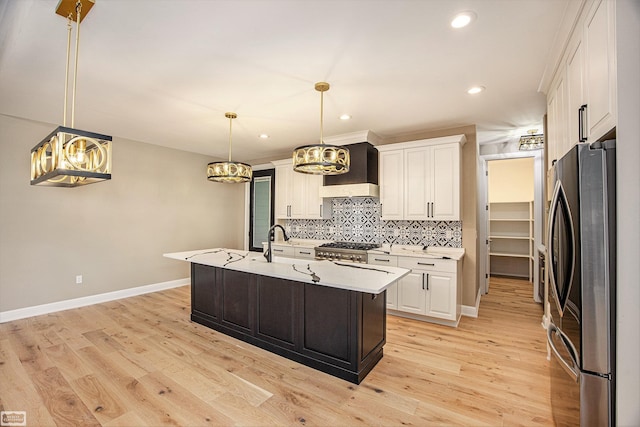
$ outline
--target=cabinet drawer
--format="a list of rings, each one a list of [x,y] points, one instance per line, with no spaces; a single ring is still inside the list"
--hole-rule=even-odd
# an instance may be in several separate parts
[[[295,252],[293,247],[288,245],[272,245],[272,251],[274,256],[289,257],[293,257],[295,256]]]
[[[398,266],[398,257],[393,255],[377,254],[368,254],[368,264],[384,265],[393,266]]]
[[[403,257],[398,257],[398,267],[414,270],[414,269],[428,271],[433,271],[450,272],[455,273],[457,268],[456,261],[454,260],[449,260],[425,258]]]
[[[315,250],[312,248],[294,248],[294,254],[295,258],[308,259],[314,259],[315,257]]]

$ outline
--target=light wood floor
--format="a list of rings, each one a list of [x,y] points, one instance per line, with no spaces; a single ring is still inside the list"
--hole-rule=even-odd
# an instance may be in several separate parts
[[[118,426],[163,425],[319,425],[323,426],[380,425],[452,425],[475,426],[553,425],[549,401],[549,382],[544,331],[540,325],[543,308],[532,301],[530,282],[493,278],[489,294],[482,297],[479,319],[463,317],[457,329],[389,316],[387,340],[382,360],[358,387],[231,338],[189,321],[190,301],[189,286],[88,307],[0,324],[0,410],[27,411],[27,425],[95,425]]]

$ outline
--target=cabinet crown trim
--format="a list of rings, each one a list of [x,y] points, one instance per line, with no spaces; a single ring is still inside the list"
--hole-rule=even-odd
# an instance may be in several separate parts
[[[461,147],[467,142],[466,137],[463,133],[459,135],[456,135],[434,138],[418,140],[392,144],[380,145],[376,147],[380,152],[412,148],[435,145],[439,145],[453,143],[458,143]]]

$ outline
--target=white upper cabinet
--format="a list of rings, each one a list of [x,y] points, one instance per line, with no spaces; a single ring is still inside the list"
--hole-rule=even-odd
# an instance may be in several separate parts
[[[283,160],[271,162],[275,167],[275,216],[279,219],[321,219],[330,217],[331,213],[324,201],[320,196],[320,189],[323,181],[321,175],[312,175],[293,172],[292,159],[287,159]]]
[[[276,218],[290,218],[291,212],[290,212],[292,201],[292,179],[293,171],[291,162],[289,162],[285,165],[277,165],[274,161],[275,169],[275,186],[274,205]]]
[[[431,168],[433,172],[431,183],[431,218],[441,220],[460,220],[461,216],[460,210],[461,174],[461,146],[457,143],[437,145],[432,148],[431,161]]]
[[[596,141],[614,127],[617,122],[617,88],[615,49],[615,2],[607,0],[596,0],[588,11],[584,27],[585,59],[585,94],[587,106],[586,112],[587,130],[587,141],[592,142]]]
[[[433,173],[431,160],[433,147],[419,147],[404,150],[404,215],[403,219],[410,220],[425,220],[430,218],[432,201],[431,196]]]
[[[378,146],[380,154],[380,196],[383,220],[460,220],[461,147],[466,141],[465,135],[447,137]]]
[[[404,157],[403,150],[381,151],[379,146],[379,172],[380,194],[380,201],[382,205],[382,219],[387,220],[403,220],[404,187],[403,164]]]
[[[615,127],[617,122],[616,100],[615,17],[615,2],[608,0],[587,0],[577,16],[575,28],[568,38],[565,50],[547,95],[547,123],[548,165],[549,169],[554,161],[560,158],[574,145],[581,142],[594,142],[602,138]]]

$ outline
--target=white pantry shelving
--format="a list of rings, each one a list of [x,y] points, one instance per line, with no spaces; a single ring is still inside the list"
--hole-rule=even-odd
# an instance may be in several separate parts
[[[531,281],[533,277],[534,247],[533,227],[534,223],[533,208],[533,201],[525,201],[521,202],[494,202],[489,204],[489,214],[490,264],[491,270],[489,274],[493,275],[523,277]]]

